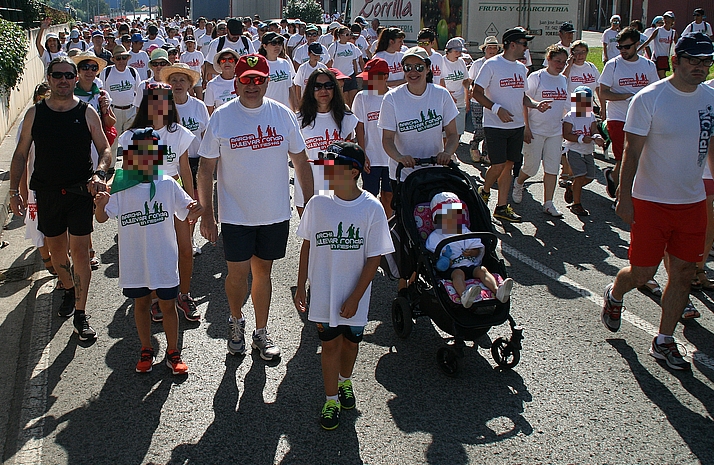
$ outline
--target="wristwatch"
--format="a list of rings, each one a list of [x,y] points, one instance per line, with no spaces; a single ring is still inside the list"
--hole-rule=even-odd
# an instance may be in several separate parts
[[[106,172],[103,170],[98,170],[94,172],[94,175],[98,176],[102,181],[106,180]]]

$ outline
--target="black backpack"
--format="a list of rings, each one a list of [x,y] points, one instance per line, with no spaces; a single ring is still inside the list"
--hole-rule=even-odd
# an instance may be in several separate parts
[[[216,52],[220,52],[223,48],[225,44],[226,38],[225,34],[224,36],[219,37],[218,46]],[[244,47],[247,52],[249,51],[249,45],[248,41],[246,37],[241,35],[241,37]]]
[[[107,67],[104,72],[104,78],[103,80],[106,84],[106,81],[110,73],[115,66],[112,65]],[[136,71],[133,67],[129,66],[126,67],[130,70],[130,71],[134,79],[136,80],[137,76],[137,72]]]

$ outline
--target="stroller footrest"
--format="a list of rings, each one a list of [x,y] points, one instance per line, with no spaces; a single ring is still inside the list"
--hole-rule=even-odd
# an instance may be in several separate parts
[[[495,294],[484,285],[481,280],[472,278],[465,281],[467,288],[472,285],[477,285],[481,287],[481,292],[474,302],[478,302],[486,300],[491,300],[495,299]],[[441,279],[440,281],[446,290],[449,297],[454,303],[461,305],[461,300],[459,295],[455,289],[451,280]],[[497,273],[493,273],[494,278],[499,286],[503,283],[504,279]]]

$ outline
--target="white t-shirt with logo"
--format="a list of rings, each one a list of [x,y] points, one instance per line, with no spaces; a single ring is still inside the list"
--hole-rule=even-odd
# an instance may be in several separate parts
[[[367,52],[369,48],[369,44],[364,36],[360,34],[355,40],[355,45],[357,46],[365,60],[367,59]]]
[[[318,42],[326,49],[335,41],[334,36],[330,33],[325,33],[327,34],[323,34],[318,38]]]
[[[203,34],[205,35],[195,37],[196,41],[196,46],[204,55],[206,58],[209,51],[209,45],[213,39],[212,39],[210,34]]]
[[[673,28],[667,31],[664,26],[660,26],[655,31],[657,35],[656,36],[649,45],[653,53],[653,59],[664,56],[665,57],[670,57],[672,44],[677,31]]]
[[[43,62],[45,71],[46,71],[49,64],[53,59],[63,56],[67,56],[67,54],[64,50],[60,50],[59,52],[54,53],[50,53],[49,50],[45,49],[43,55],[41,56],[42,62]]]
[[[586,86],[592,90],[594,94],[598,86],[598,80],[600,76],[600,72],[595,65],[589,62],[586,62],[582,65],[571,64],[570,71],[568,78],[568,93],[571,94],[574,90],[576,88],[580,86]]]
[[[340,316],[342,306],[355,289],[367,259],[391,253],[394,249],[384,211],[379,201],[365,190],[357,199],[349,201],[343,200],[333,195],[312,197],[307,204],[297,230],[297,235],[310,242],[308,276],[310,284],[311,299],[308,320],[319,323],[329,323],[330,327],[339,325],[362,326],[367,325],[371,288],[371,282],[359,302],[357,312],[352,318],[346,319]]]
[[[293,65],[287,60],[279,57],[274,61],[267,60],[270,71],[270,78],[266,92],[265,97],[273,99],[287,106],[291,106],[289,95],[289,91],[293,84],[293,80],[295,73]]]
[[[378,126],[378,122],[381,106],[385,95],[378,95],[366,90],[362,90],[357,93],[353,102],[352,110],[359,121],[364,125],[365,141],[364,151],[370,160],[371,166],[378,167],[385,167],[389,166],[390,157],[387,154],[382,145],[382,130]]]
[[[101,74],[104,81],[104,89],[108,91],[114,105],[122,107],[133,104],[140,85],[139,73],[136,69],[133,75],[130,68],[127,66],[124,71],[118,71],[115,67],[111,66],[103,70]]]
[[[212,64],[216,54],[221,51],[217,49],[219,42],[223,42],[221,50],[226,49],[226,48],[234,50],[240,55],[252,54],[256,52],[251,41],[240,36],[236,42],[231,42],[227,35],[225,36],[216,38],[211,41],[206,49],[205,60],[206,61]]]
[[[532,133],[547,137],[557,136],[562,134],[562,126],[561,121],[562,117],[570,107],[570,95],[567,91],[567,80],[564,75],[560,74],[554,76],[548,73],[546,69],[542,69],[529,75],[528,80],[528,88],[527,95],[537,101],[548,100],[552,100],[549,109],[542,113],[537,109],[528,109],[529,127]]]
[[[304,44],[307,42],[306,37],[298,33],[297,33],[295,34],[294,34],[289,38],[287,43],[287,47],[292,47],[294,48]]]
[[[465,89],[463,85],[463,81],[468,78],[468,71],[465,61],[460,57],[453,62],[446,58],[443,59],[442,68],[442,78],[444,79],[446,88],[451,94],[455,101],[457,108],[465,108],[466,104],[465,97]],[[434,80],[436,81],[436,76]]]
[[[496,113],[484,107],[483,114],[483,127],[489,127],[507,129],[516,129],[524,126],[523,109],[523,102],[524,94],[528,89],[526,66],[517,61],[509,61],[500,54],[484,62],[476,78],[475,83],[484,89],[484,94],[492,101],[511,113],[513,121],[506,123],[502,122]]]
[[[354,44],[350,42],[343,44],[335,41],[328,49],[328,55],[333,61],[333,67],[339,70],[345,75],[350,76],[355,73],[354,61],[358,59],[361,55],[359,48]]]
[[[271,99],[264,99],[260,108],[250,109],[242,105],[239,99],[235,99],[214,112],[210,120],[199,150],[199,155],[206,158],[218,158],[217,172],[218,216],[220,222],[232,224],[253,226],[274,224],[290,219],[289,169],[286,161],[289,152],[298,153],[305,149],[305,145],[295,113],[285,106]]]
[[[685,27],[682,33],[682,35],[692,32],[701,32],[708,36],[710,36],[713,34],[711,25],[708,22],[704,21],[698,24],[694,21]]]
[[[616,93],[626,93],[635,94],[648,85],[659,80],[655,64],[651,61],[640,56],[636,61],[632,62],[624,60],[620,55],[618,57],[606,63],[598,83],[610,87],[610,90]],[[607,121],[624,121],[631,98],[626,100],[611,101],[607,101]]]
[[[113,194],[105,207],[106,214],[111,218],[117,218],[118,226],[119,266],[119,286],[124,289],[147,287],[152,290],[177,287],[179,283],[178,262],[178,248],[173,217],[183,221],[189,213],[187,207],[193,201],[172,177],[162,176],[153,182],[156,188],[154,198],[150,196],[150,183],[143,183]]]
[[[201,68],[203,64],[204,60],[203,54],[199,51],[195,50],[194,52],[183,52],[179,58],[179,62],[183,63],[189,66],[193,70],[197,72],[201,73]]]
[[[306,43],[296,48],[293,53],[293,60],[300,65],[304,63],[309,61],[309,55],[308,44]],[[322,48],[322,54],[320,57],[319,62],[325,64],[330,60],[330,56],[328,54],[328,50],[324,45]]]
[[[609,28],[603,32],[602,37],[601,43],[606,44],[608,61],[616,57],[620,56],[620,51],[616,48],[618,44],[616,38],[620,31],[616,31],[610,28]]]
[[[449,268],[455,268],[477,266],[481,266],[485,252],[485,248],[480,238],[471,238],[452,242],[447,245],[451,248],[452,254],[450,258],[451,262]],[[435,252],[440,242],[451,237],[472,233],[465,225],[461,225],[461,233],[444,233],[443,230],[436,229],[429,234],[425,243],[425,247],[431,252]],[[464,251],[472,249],[479,250],[479,254],[475,256],[464,256]]]
[[[301,64],[298,68],[293,79],[293,83],[301,89],[305,87],[310,76],[314,70],[319,69],[327,69],[327,66],[321,62],[317,62],[316,66],[312,67],[308,61]]]
[[[595,115],[591,112],[589,116],[576,116],[576,112],[571,110],[567,113],[563,119],[563,121],[572,124],[572,134],[587,137],[592,137],[593,133],[591,131],[592,123],[596,121]],[[583,154],[592,154],[594,149],[594,142],[582,143],[564,140],[564,146],[568,149]]]
[[[186,103],[179,105],[177,102],[176,106],[181,125],[190,131],[195,137],[192,141],[188,149],[188,154],[189,158],[199,158],[198,151],[202,139],[202,135],[206,128],[210,117],[204,102],[189,95]]]
[[[389,67],[390,71],[388,79],[390,81],[404,80],[404,73],[402,67],[401,61],[404,54],[400,52],[389,53],[385,51],[381,51],[374,54],[374,57],[382,58],[386,61]]]
[[[204,97],[204,101],[207,106],[213,106],[214,110],[226,103],[236,98],[236,93],[233,79],[225,80],[220,74],[211,79],[206,86],[206,91]]]
[[[706,196],[702,179],[714,123],[714,89],[706,85],[699,85],[695,91],[690,93],[678,91],[668,80],[662,80],[644,89],[632,99],[623,131],[646,137],[635,176],[632,192],[633,198],[659,203],[680,205],[694,203],[705,200]]]
[[[411,93],[406,85],[399,86],[387,92],[384,97],[378,121],[378,125],[381,129],[395,132],[395,146],[401,154],[411,156],[415,158],[427,158],[435,156],[444,149],[442,131],[458,114],[458,110],[449,92],[443,87],[428,83],[425,92],[421,95],[415,95]],[[389,163],[390,179],[396,179],[396,172],[397,162],[390,158]],[[406,177],[412,170],[407,168],[402,171],[402,176]]]
[[[192,132],[180,125],[175,125],[175,131],[172,132],[165,126],[157,130],[160,137],[159,145],[167,145],[163,160],[163,164],[160,167],[161,173],[172,177],[180,175],[180,168],[179,159],[182,154],[187,151],[195,137]],[[132,130],[127,130],[118,137],[118,144],[125,152],[130,145],[136,144],[132,140],[133,133]]]
[[[148,78],[149,64],[150,59],[148,54],[143,50],[137,52],[129,51],[130,55],[131,55],[128,61],[128,65],[134,68],[138,71],[140,76],[140,80],[145,80]]]
[[[158,35],[153,39],[149,39],[147,36],[141,50],[147,51],[152,45],[155,45],[160,48],[166,43],[164,39]]]
[[[435,50],[433,50],[430,56],[432,75],[433,73],[433,83],[439,84],[441,79],[444,78],[445,74],[443,71],[444,62],[446,59],[445,57]]]
[[[477,77],[478,73],[486,60],[484,56],[472,62],[471,67],[470,66],[468,75],[470,80],[475,81],[476,77]],[[471,98],[471,102],[477,103],[476,99]]]

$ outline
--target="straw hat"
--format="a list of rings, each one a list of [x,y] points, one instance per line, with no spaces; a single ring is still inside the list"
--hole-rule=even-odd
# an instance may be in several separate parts
[[[216,53],[214,57],[213,64],[214,69],[218,74],[222,74],[222,70],[218,61],[221,55],[228,53],[228,54],[232,54],[235,58],[237,63],[241,56],[238,52],[232,49],[228,48],[224,48],[224,49]]]
[[[85,52],[79,53],[71,58],[77,66],[83,61],[89,60],[94,61],[98,64],[99,70],[98,68],[97,74],[101,72],[107,66],[107,62],[103,59],[98,57],[91,51],[87,51]]]
[[[161,78],[164,82],[168,83],[171,76],[178,73],[184,74],[188,76],[191,81],[191,87],[195,87],[200,79],[200,74],[196,71],[190,68],[187,64],[183,63],[176,63],[170,66],[164,67],[161,71]]]
[[[495,45],[498,46],[499,50],[500,50],[502,46],[500,44],[495,36],[487,36],[484,41],[479,47],[482,52],[487,46],[491,45]]]

